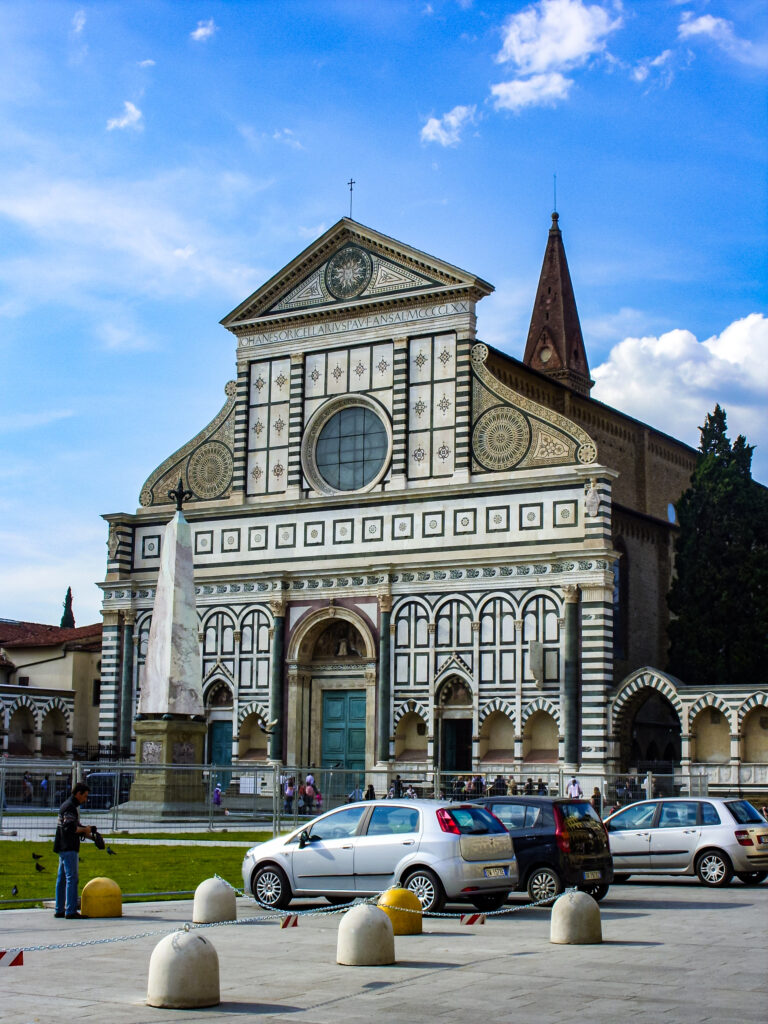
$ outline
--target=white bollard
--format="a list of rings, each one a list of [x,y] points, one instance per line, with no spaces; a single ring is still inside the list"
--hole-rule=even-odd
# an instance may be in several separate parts
[[[236,920],[237,916],[236,899],[235,892],[226,882],[218,878],[208,878],[196,888],[193,906],[193,923],[215,923]]]
[[[211,942],[197,932],[178,931],[162,939],[154,949],[150,960],[148,982],[147,1005],[165,1008],[196,1008],[214,1006],[220,1004],[219,964],[217,954]]]
[[[337,963],[352,966],[374,966],[395,963],[395,954],[393,926],[388,916],[383,910],[368,904],[361,904],[350,909],[341,920],[338,931],[337,950]]]
[[[552,909],[551,916],[550,942],[560,944],[597,944],[602,942],[601,917],[598,903],[587,893],[577,891],[563,894],[556,901]]]

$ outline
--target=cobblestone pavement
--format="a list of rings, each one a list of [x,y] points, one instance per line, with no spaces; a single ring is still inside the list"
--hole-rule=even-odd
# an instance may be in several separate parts
[[[396,937],[396,965],[373,968],[342,967],[335,963],[338,915],[300,918],[299,927],[281,930],[276,921],[214,927],[203,932],[219,953],[222,1004],[215,1008],[190,1011],[154,1009],[144,1005],[150,954],[163,935],[179,927],[191,917],[192,902],[126,904],[122,919],[57,921],[49,910],[4,911],[0,915],[0,949],[158,933],[125,941],[26,953],[24,967],[0,969],[0,1016],[5,1024],[69,1024],[73,1021],[118,1024],[289,1019],[297,1024],[367,1024],[379,1020],[402,1024],[524,1021],[529,1024],[569,1021],[694,1024],[763,1024],[766,1018],[768,883],[752,889],[736,881],[728,889],[704,889],[693,880],[677,879],[647,884],[635,881],[613,887],[601,907],[604,942],[595,946],[561,946],[549,944],[549,910],[538,908],[487,919],[485,926],[461,927],[456,919],[425,919],[423,936]],[[239,918],[262,914],[250,901],[238,899]],[[293,904],[292,910],[326,905],[322,900]],[[517,893],[510,906],[525,906],[525,896]]]

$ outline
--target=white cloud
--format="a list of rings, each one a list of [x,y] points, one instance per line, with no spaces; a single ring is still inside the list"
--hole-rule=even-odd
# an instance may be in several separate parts
[[[73,34],[78,35],[81,33],[85,26],[86,22],[86,18],[85,11],[81,9],[75,12],[72,21],[72,30]]]
[[[50,410],[38,413],[6,413],[0,416],[0,433],[16,432],[47,425],[74,416],[74,411],[66,410]]]
[[[655,58],[643,58],[632,69],[631,76],[636,82],[641,83],[647,81],[653,72],[658,73],[662,82],[666,86],[671,83],[673,76],[672,62],[674,55],[672,49],[666,49]]]
[[[732,22],[709,14],[695,17],[692,12],[683,12],[678,29],[678,36],[681,41],[689,41],[697,37],[705,37],[710,39],[726,54],[740,63],[764,68],[768,67],[768,46],[756,44],[737,36]]]
[[[461,133],[466,126],[475,122],[476,106],[457,106],[440,118],[432,117],[427,120],[421,131],[421,142],[435,142],[445,147],[458,144],[461,138]]]
[[[106,130],[109,131],[117,129],[120,130],[130,128],[137,130],[142,130],[142,112],[134,104],[129,101],[125,101],[123,116],[110,119],[107,121]]]
[[[196,29],[190,33],[190,38],[195,41],[205,41],[212,37],[217,29],[213,19],[212,18],[207,21],[199,21]]]
[[[613,348],[607,360],[591,372],[596,383],[591,395],[696,447],[699,441],[698,428],[718,401],[727,411],[731,437],[743,432],[750,443],[764,442],[768,435],[768,407],[764,396],[768,393],[768,319],[761,314],[751,314],[727,326],[720,334],[701,342],[689,330],[675,329],[658,336],[628,337]],[[755,469],[764,479],[768,474],[768,453],[759,448],[755,458]]]
[[[517,66],[519,74],[530,74],[569,69],[583,65],[591,56],[604,52],[607,36],[623,25],[621,16],[613,17],[607,9],[598,5],[586,5],[580,0],[542,0],[509,17],[503,27],[503,46],[496,59],[500,63],[511,63]]]
[[[295,135],[292,130],[288,128],[277,129],[273,132],[272,137],[275,141],[280,141],[294,149],[303,149],[304,147]]]
[[[538,74],[526,79],[516,79],[494,85],[491,88],[495,109],[503,109],[516,111],[529,106],[552,105],[559,100],[566,99],[574,81],[556,73]]]
[[[143,68],[155,66],[156,62],[152,59],[146,59],[138,62],[138,66]]]
[[[116,352],[129,351],[144,351],[154,347],[150,341],[138,331],[109,321],[103,323],[96,328],[96,334],[105,349]]]

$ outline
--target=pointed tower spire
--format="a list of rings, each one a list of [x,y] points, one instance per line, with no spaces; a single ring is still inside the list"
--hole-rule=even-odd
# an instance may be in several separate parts
[[[554,211],[530,325],[523,362],[527,366],[551,376],[579,394],[587,397],[594,382],[590,380],[588,363],[561,232],[558,225],[559,215]]]

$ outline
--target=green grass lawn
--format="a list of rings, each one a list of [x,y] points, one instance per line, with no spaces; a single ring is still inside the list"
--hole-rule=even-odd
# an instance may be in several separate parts
[[[241,867],[245,850],[233,847],[189,846],[184,847],[111,844],[117,856],[109,856],[106,851],[99,851],[90,841],[81,845],[80,860],[80,890],[93,877],[109,877],[119,885],[124,895],[130,893],[176,892],[194,890],[203,880],[217,874],[238,888],[242,886]],[[0,845],[0,900],[25,899],[31,905],[54,897],[58,860],[50,842],[2,841]],[[32,856],[33,852],[42,855],[37,862]],[[16,903],[4,906],[18,908],[24,904]],[[15,896],[11,893],[14,886],[19,890]],[[36,871],[36,863],[45,870]]]

